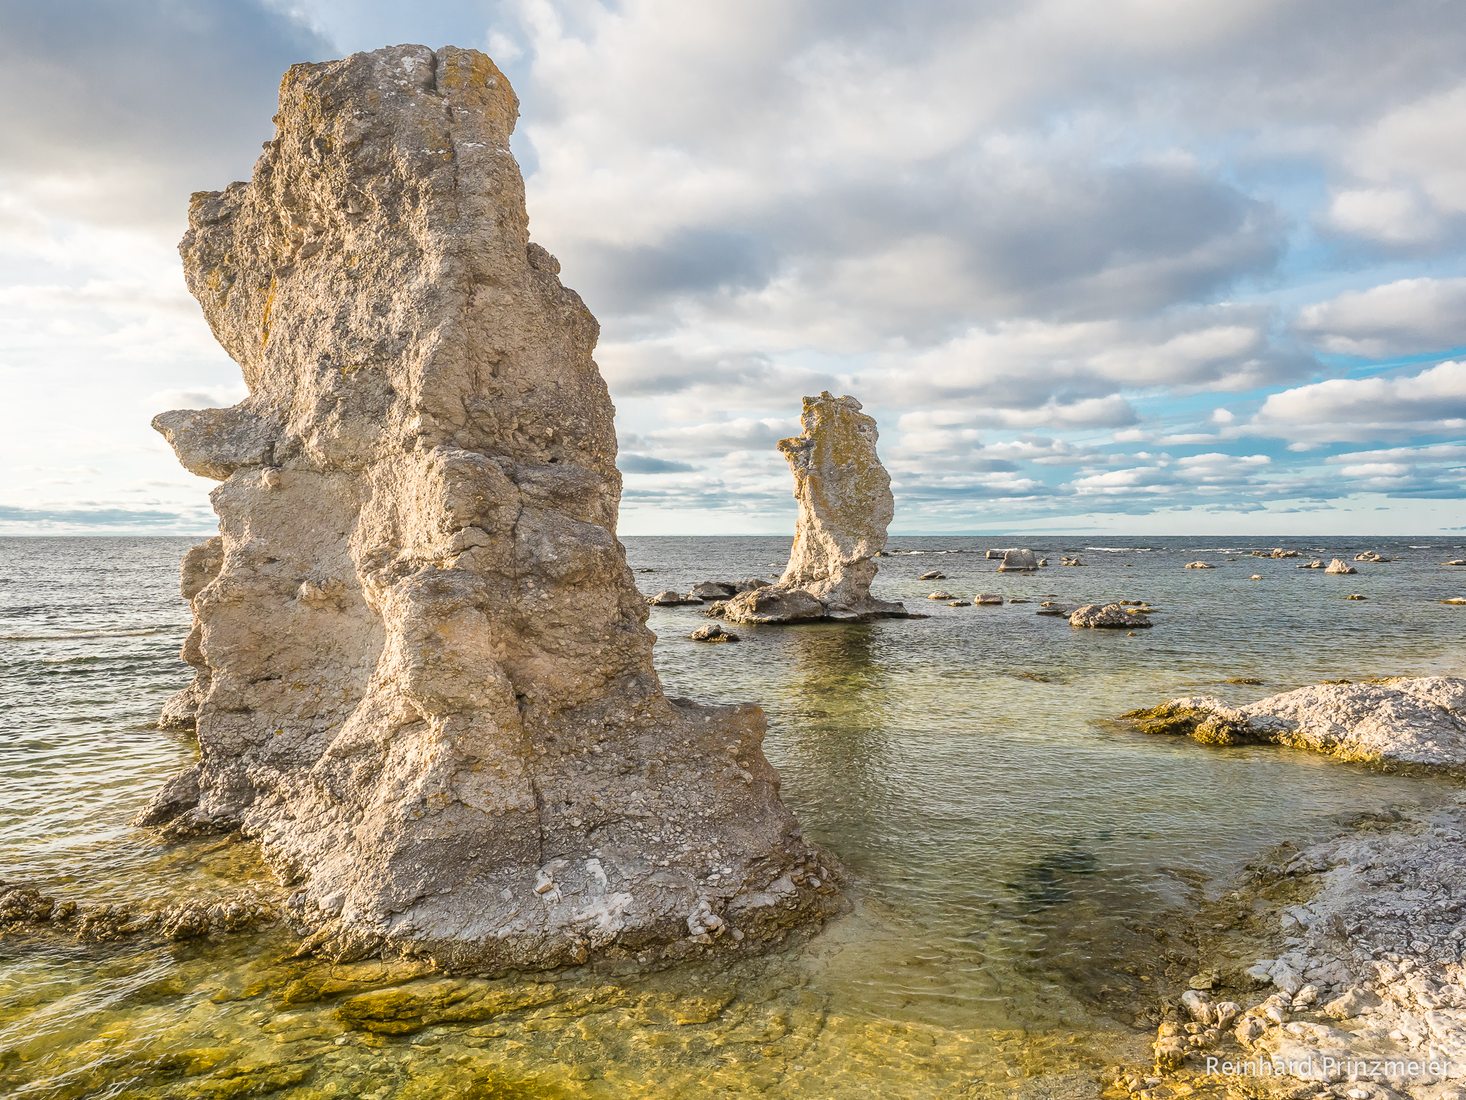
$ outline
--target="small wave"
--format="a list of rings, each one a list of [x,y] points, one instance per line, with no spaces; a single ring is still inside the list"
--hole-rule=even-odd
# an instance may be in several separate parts
[[[18,642],[57,641],[133,637],[142,637],[173,633],[180,628],[173,626],[122,631],[106,630],[47,633],[0,634],[0,641]]]
[[[1083,550],[1096,552],[1115,553],[1122,553],[1133,552],[1137,553],[1152,552],[1158,548],[1150,547],[1110,547],[1086,546]]]

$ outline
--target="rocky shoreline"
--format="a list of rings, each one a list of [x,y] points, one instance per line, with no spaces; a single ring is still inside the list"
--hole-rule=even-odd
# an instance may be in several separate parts
[[[1165,1001],[1153,1048],[1154,1068],[1117,1074],[1114,1093],[1152,1100],[1189,1096],[1442,1100],[1466,1100],[1466,793],[1444,805],[1406,815],[1396,812],[1363,818],[1341,835],[1301,847],[1287,842],[1254,865],[1238,889],[1199,911],[1194,923],[1199,944],[1197,974]],[[1318,753],[1342,762],[1460,777],[1466,764],[1466,679],[1438,676],[1313,685],[1236,707],[1210,697],[1178,699],[1124,716],[1143,733],[1188,736],[1204,745],[1274,744]]]
[[[1304,846],[1285,844],[1255,864],[1239,888],[1198,912],[1199,965],[1190,982],[1163,1002],[1152,1068],[1119,1072],[1106,1095],[1162,1100],[1185,1096],[1361,1100],[1460,1100],[1466,1096],[1466,972],[1466,794],[1447,805],[1420,812],[1363,817],[1341,836]]]

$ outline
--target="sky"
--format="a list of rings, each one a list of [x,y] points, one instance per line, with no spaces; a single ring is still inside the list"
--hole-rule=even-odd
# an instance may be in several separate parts
[[[523,104],[513,147],[525,173],[531,229],[602,323],[597,358],[618,408],[623,534],[788,533],[795,510],[776,439],[796,432],[802,394],[854,393],[880,424],[880,453],[894,480],[897,533],[1428,534],[1466,530],[1466,8],[1446,0],[1053,0],[886,3],[875,0],[480,0],[56,0],[0,6],[0,534],[195,533],[213,529],[207,482],[184,472],[148,422],[156,411],[239,401],[244,385],[185,290],[177,253],[190,193],[246,178],[271,125],[279,79],[287,65],[403,42],[483,48],[505,69]]]

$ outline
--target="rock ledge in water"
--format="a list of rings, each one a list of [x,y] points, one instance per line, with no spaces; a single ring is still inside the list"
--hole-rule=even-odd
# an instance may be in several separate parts
[[[1124,716],[1144,732],[1190,736],[1205,744],[1271,743],[1318,752],[1349,761],[1408,764],[1453,771],[1466,768],[1466,679],[1440,676],[1371,682],[1314,685],[1234,708],[1213,697],[1182,698]]]
[[[389,952],[418,955],[446,968],[491,971],[578,963],[602,954],[656,961],[725,946],[767,944],[839,908],[838,875],[778,799],[778,778],[763,755],[764,716],[755,706],[706,707],[666,697],[654,669],[647,613],[615,534],[620,492],[612,402],[592,356],[599,327],[549,253],[529,240],[522,179],[508,146],[518,100],[490,58],[471,50],[401,46],[290,69],[281,85],[277,129],[248,182],[193,197],[182,254],[187,282],[220,343],[241,366],[250,395],[234,409],[169,412],[156,420],[187,468],[221,481],[211,494],[222,533],[186,558],[183,583],[196,619],[184,656],[197,670],[199,765],[166,787],[144,819],[174,834],[235,829],[253,838],[293,894],[292,911],[311,948],[339,959]]]

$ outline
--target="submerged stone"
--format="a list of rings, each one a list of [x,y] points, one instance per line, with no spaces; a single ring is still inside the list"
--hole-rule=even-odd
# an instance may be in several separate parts
[[[602,954],[671,959],[724,946],[768,944],[838,908],[837,871],[801,835],[761,749],[765,719],[756,707],[706,707],[666,697],[654,669],[646,611],[615,533],[620,494],[612,403],[592,355],[599,327],[578,296],[559,282],[559,262],[528,238],[522,179],[508,146],[519,103],[495,63],[476,51],[402,46],[290,69],[281,86],[277,129],[248,182],[194,196],[182,249],[186,279],[219,341],[241,366],[250,395],[232,409],[168,412],[156,421],[188,469],[221,481],[211,495],[222,531],[185,559],[184,586],[196,619],[184,656],[196,669],[198,766],[166,788],[144,819],[169,831],[238,830],[258,840],[268,861],[294,892],[292,917],[310,948],[339,959],[388,952],[420,955],[443,967],[489,971],[577,963]],[[719,918],[717,934],[689,935],[687,914],[705,909]]]

